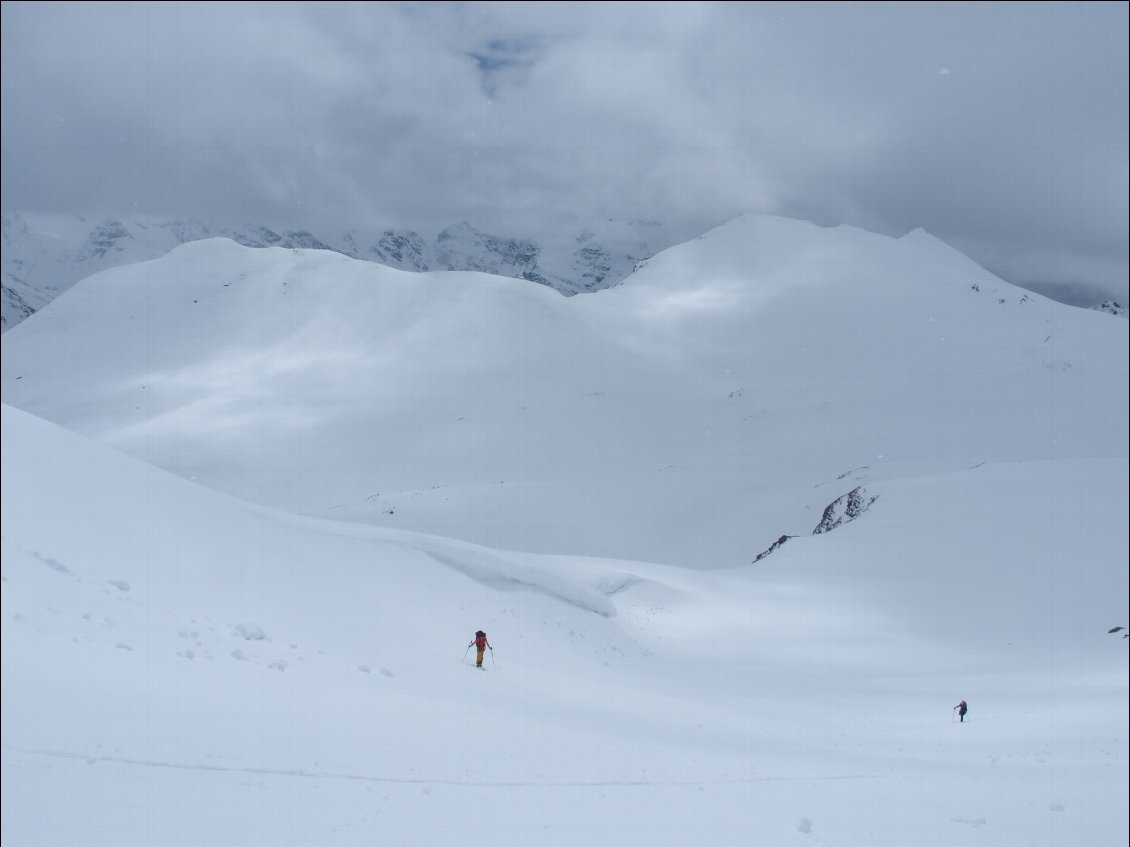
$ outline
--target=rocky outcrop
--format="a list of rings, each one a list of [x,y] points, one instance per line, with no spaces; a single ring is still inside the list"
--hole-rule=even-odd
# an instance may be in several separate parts
[[[811,534],[817,535],[826,533],[854,520],[866,512],[878,498],[869,494],[860,486],[838,498],[825,508],[821,520]],[[773,553],[795,536],[781,535],[775,542],[753,559],[753,563],[759,562]]]
[[[796,536],[782,535],[765,550],[760,553],[754,558],[753,563],[759,562],[774,552],[782,546],[789,540]]]
[[[862,486],[856,488],[834,501],[825,508],[821,521],[813,531],[813,535],[825,533],[854,520],[864,513],[878,497],[868,495]]]
[[[7,285],[2,285],[2,293],[4,307],[3,312],[0,316],[0,324],[6,330],[9,325],[9,316],[13,319],[12,326],[28,317],[37,310],[25,301],[19,291]]]
[[[1127,317],[1127,307],[1112,300],[1108,300],[1098,305],[1091,307],[1094,310],[1099,311],[1121,317]]]

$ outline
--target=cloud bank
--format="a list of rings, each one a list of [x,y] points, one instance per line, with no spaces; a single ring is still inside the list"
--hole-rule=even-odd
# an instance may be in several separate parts
[[[3,4],[3,207],[7,210],[158,214],[314,228],[405,227],[431,234],[459,220],[524,238],[607,218],[659,220],[687,239],[746,210],[793,215],[825,224],[847,223],[894,235],[922,227],[1014,282],[1067,286],[1126,299],[1128,245],[1127,6],[1113,3],[712,4],[706,3],[68,4]]]

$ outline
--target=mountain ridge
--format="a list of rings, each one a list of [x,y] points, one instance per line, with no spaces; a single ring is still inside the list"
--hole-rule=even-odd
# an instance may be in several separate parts
[[[351,230],[330,238],[301,229],[278,230],[259,224],[231,226],[186,219],[110,217],[91,222],[77,216],[66,217],[4,213],[2,223],[3,257],[2,326],[7,331],[79,280],[109,267],[157,258],[183,243],[222,236],[245,246],[326,250],[408,271],[471,270],[528,280],[570,296],[615,284],[629,274],[637,262],[666,245],[658,225],[642,239],[637,226],[606,220],[604,237],[598,237],[590,227],[580,227],[575,234],[540,244],[528,240],[485,233],[464,221],[449,226],[430,239],[413,230],[365,232]]]
[[[767,216],[747,216],[656,254],[619,285],[584,297],[562,297],[546,287],[477,272],[407,272],[318,250],[245,248],[225,238],[188,243],[153,261],[109,269],[71,288],[47,309],[2,336],[4,401],[235,496],[288,511],[459,537],[489,546],[686,563],[702,556],[696,533],[709,535],[712,566],[749,561],[775,538],[811,531],[828,505],[853,489],[895,476],[969,468],[979,463],[1055,459],[1126,440],[1122,394],[1094,388],[1126,383],[1126,322],[1060,304],[1006,283],[929,235],[895,239],[847,227],[828,228]],[[705,476],[714,488],[686,501]],[[353,446],[343,466],[332,445]],[[265,458],[274,453],[291,457],[283,467]],[[1039,456],[1020,447],[1042,444]]]
[[[77,281],[107,268],[160,257],[182,243],[216,237],[225,237],[245,246],[326,250],[408,271],[468,270],[521,279],[552,288],[566,296],[597,291],[620,283],[640,264],[661,250],[681,242],[655,221],[601,221],[599,225],[580,225],[572,232],[541,241],[489,234],[464,221],[450,225],[430,239],[413,230],[347,231],[331,238],[302,229],[277,229],[259,224],[231,226],[190,219],[111,217],[91,221],[81,217],[4,212],[2,219],[0,327],[5,332],[44,306]],[[1127,318],[1126,305],[1109,300],[1089,308]]]

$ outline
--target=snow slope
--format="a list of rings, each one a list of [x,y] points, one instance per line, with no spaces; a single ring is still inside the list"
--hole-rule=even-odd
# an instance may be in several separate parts
[[[1063,306],[1006,284],[923,232],[895,240],[850,228],[824,229],[797,221],[750,215],[658,256],[616,288],[570,299],[521,281],[470,273],[405,273],[321,251],[243,248],[223,239],[188,243],[161,259],[106,271],[75,285],[46,310],[3,335],[3,400],[213,488],[282,510],[456,537],[494,547],[716,567],[746,564],[783,534],[810,534],[832,501],[883,479],[963,470],[982,463],[1103,457],[1125,464],[1127,453],[1127,324],[1108,315]]]
[[[3,835],[5,843],[217,845],[342,844],[469,845],[660,844],[1060,845],[1122,843],[1127,838],[1127,682],[1125,642],[1104,631],[1126,615],[1126,471],[1106,461],[1070,460],[993,465],[946,476],[891,481],[878,487],[884,507],[832,533],[795,540],[759,565],[709,573],[644,563],[503,552],[436,537],[283,515],[217,495],[5,406],[3,410]],[[495,647],[484,673],[470,667],[464,649],[476,627],[486,628]],[[971,703],[967,724],[952,722],[957,699]],[[1057,479],[1056,507],[1048,509],[1047,479]]]

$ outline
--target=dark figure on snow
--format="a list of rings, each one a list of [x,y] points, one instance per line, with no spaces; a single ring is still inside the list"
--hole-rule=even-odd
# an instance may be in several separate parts
[[[968,709],[966,701],[962,700],[953,708],[958,712],[961,722],[964,722],[964,717],[967,713]]]
[[[470,647],[472,643],[477,647],[476,667],[482,668],[485,650],[490,649],[493,654],[493,649],[490,644],[484,631],[480,630],[475,633],[475,639],[467,646]]]

